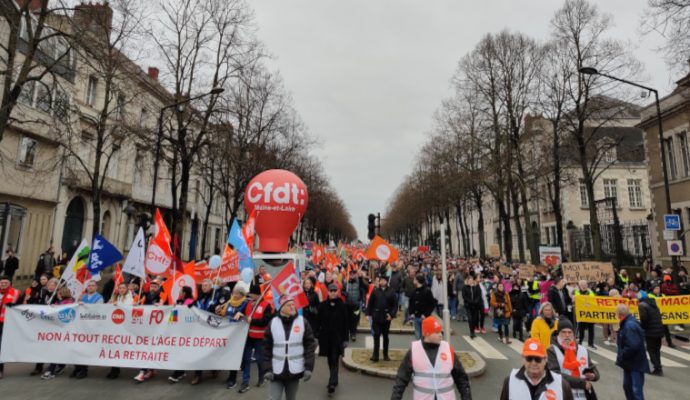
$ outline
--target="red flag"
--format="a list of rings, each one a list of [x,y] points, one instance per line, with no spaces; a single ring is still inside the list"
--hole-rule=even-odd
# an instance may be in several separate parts
[[[121,270],[120,263],[116,264],[115,270],[113,275],[114,285],[116,289],[118,285],[124,281],[123,275]]]
[[[172,265],[172,269],[175,271],[182,272],[184,268],[183,260],[182,262],[181,257],[181,253],[179,243],[179,239],[177,233],[175,233],[173,239],[173,244]]]
[[[248,248],[249,248],[250,254],[253,254],[254,245],[255,229],[255,210],[252,210],[250,215],[242,229],[242,233]]]
[[[323,247],[318,245],[314,245],[312,252],[313,252],[312,257],[312,263],[315,265],[319,264],[321,260],[323,260],[325,256]]]
[[[278,296],[285,294],[293,298],[297,308],[302,308],[309,305],[308,300],[304,292],[299,278],[297,274],[293,263],[289,262],[276,276],[272,281],[272,287],[278,294]]]
[[[166,225],[163,219],[159,209],[156,209],[155,221],[156,229],[156,233],[155,240],[160,243],[158,244],[167,243],[169,248],[171,241],[171,237]]]
[[[367,251],[367,257],[370,259],[377,259],[381,261],[386,261],[390,263],[398,260],[399,255],[397,250],[382,238],[377,235],[372,241],[368,250]]]

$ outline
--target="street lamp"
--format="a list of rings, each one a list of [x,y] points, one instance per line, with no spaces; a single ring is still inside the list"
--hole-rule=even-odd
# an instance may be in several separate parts
[[[587,75],[597,75],[601,76],[649,91],[654,93],[655,97],[655,102],[657,114],[659,141],[659,148],[661,155],[663,173],[665,197],[666,202],[667,214],[673,214],[671,203],[670,191],[666,158],[663,146],[664,141],[663,136],[663,130],[660,105],[658,92],[657,90],[640,84],[599,72],[596,68],[590,67],[581,67],[578,72]],[[678,266],[678,261],[676,256],[672,256],[672,265],[675,273],[677,274]]]
[[[156,141],[156,145],[154,163],[154,167],[151,203],[151,216],[155,215],[155,202],[157,186],[158,171],[160,160],[161,145],[163,134],[163,118],[165,110],[199,99],[206,96],[219,94],[225,91],[221,86],[213,89],[211,91],[197,96],[166,105],[160,109],[158,120],[158,131]]]

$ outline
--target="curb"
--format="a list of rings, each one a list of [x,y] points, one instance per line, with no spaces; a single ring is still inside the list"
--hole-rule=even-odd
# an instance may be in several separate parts
[[[347,347],[342,360],[344,365],[348,370],[355,371],[359,371],[364,374],[379,377],[390,379],[395,379],[396,373],[398,372],[389,372],[355,363],[352,358],[352,353],[353,349]],[[475,363],[473,367],[466,370],[465,371],[470,378],[480,376],[484,374],[486,370],[486,362],[479,354],[473,351],[462,351],[456,353],[464,353],[469,355],[474,359]],[[390,349],[393,350],[402,350],[400,349]]]
[[[390,330],[389,328],[389,333],[394,334],[405,334],[414,335],[414,328],[391,328]],[[358,326],[357,328],[357,332],[360,333],[370,333],[371,331],[369,327],[364,327]],[[451,327],[451,335],[455,336],[455,331]]]

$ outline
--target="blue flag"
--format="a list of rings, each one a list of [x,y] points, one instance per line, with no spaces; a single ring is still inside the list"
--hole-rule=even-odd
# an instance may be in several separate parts
[[[88,263],[88,270],[93,274],[98,274],[100,271],[124,258],[117,248],[100,235],[96,235],[92,245]]]
[[[254,268],[254,266],[249,248],[246,242],[241,229],[236,219],[234,219],[228,236],[228,243],[238,252],[239,256],[240,265],[240,269],[249,268],[249,267]]]

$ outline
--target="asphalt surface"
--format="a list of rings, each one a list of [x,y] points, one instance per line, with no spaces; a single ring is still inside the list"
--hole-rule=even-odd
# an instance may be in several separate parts
[[[252,373],[252,386],[249,392],[240,395],[236,389],[226,389],[224,383],[228,372],[223,372],[213,380],[207,371],[203,382],[196,386],[190,386],[191,373],[178,384],[169,383],[167,377],[171,371],[158,371],[157,376],[152,380],[139,384],[132,379],[138,371],[124,368],[118,380],[105,379],[109,368],[91,367],[88,378],[81,380],[68,378],[73,366],[68,366],[63,374],[51,380],[45,381],[36,376],[28,376],[34,365],[26,364],[6,364],[4,379],[0,380],[0,400],[66,398],[72,400],[92,400],[101,398],[129,400],[141,398],[154,399],[202,399],[206,400],[234,398],[251,400],[268,398],[267,384],[260,388],[256,387],[256,369]],[[487,362],[486,374],[471,380],[473,399],[498,399],[504,379],[512,369],[522,365],[518,351],[522,343],[515,339],[512,347],[497,341],[497,334],[490,331],[469,343],[467,323],[453,322],[455,333],[451,341],[457,350],[472,350],[481,353]],[[313,378],[308,383],[300,383],[298,399],[389,399],[393,381],[348,371],[341,365],[340,374],[340,384],[335,393],[329,397],[326,392],[328,369],[325,358],[318,358]],[[669,350],[665,345],[662,349],[662,362],[672,365],[664,368],[665,377],[647,376],[645,387],[646,398],[679,399],[688,399],[688,374],[690,370],[690,346],[684,342],[676,341],[677,351]],[[600,399],[623,399],[622,386],[622,372],[610,358],[615,357],[616,347],[603,345],[601,329],[597,328],[595,338],[598,351],[591,354],[601,373],[601,380],[594,385]],[[407,348],[413,337],[409,335],[391,335],[391,347]],[[359,334],[356,342],[351,347],[366,347],[366,334]],[[412,399],[411,390],[408,386],[404,399]],[[490,328],[490,319],[485,326]]]

